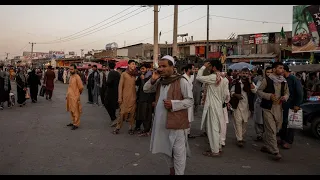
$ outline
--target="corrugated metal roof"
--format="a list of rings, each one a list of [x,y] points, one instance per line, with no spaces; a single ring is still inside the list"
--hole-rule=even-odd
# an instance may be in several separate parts
[[[244,58],[275,58],[277,55],[273,53],[269,53],[267,54],[257,54],[241,55],[232,55],[227,57],[227,59],[235,59],[239,58],[237,59]]]

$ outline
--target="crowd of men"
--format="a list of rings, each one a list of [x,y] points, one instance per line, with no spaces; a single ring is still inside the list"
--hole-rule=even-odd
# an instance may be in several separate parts
[[[202,67],[196,67],[190,63],[182,69],[183,73],[177,73],[175,67],[175,59],[168,55],[159,60],[157,69],[153,69],[150,64],[141,64],[137,69],[135,60],[129,60],[127,69],[123,72],[115,70],[115,63],[111,62],[99,72],[96,65],[89,66],[88,75],[84,81],[80,76],[75,65],[71,65],[69,69],[70,75],[68,88],[66,96],[67,110],[71,113],[72,121],[69,125],[73,131],[79,128],[82,109],[80,97],[85,85],[88,91],[88,103],[97,106],[101,105],[99,99],[111,118],[110,126],[114,127],[113,134],[118,135],[125,121],[129,122],[128,134],[132,135],[137,134],[144,137],[151,136],[150,149],[153,153],[160,153],[165,155],[171,175],[180,175],[184,174],[187,158],[190,154],[188,143],[188,138],[195,138],[190,133],[191,124],[194,119],[194,112],[199,110],[199,106],[203,105],[201,128],[205,132],[201,135],[208,138],[209,148],[202,153],[209,157],[217,157],[222,155],[223,148],[226,144],[226,132],[230,113],[232,114],[233,124],[237,141],[236,146],[245,147],[247,126],[252,116],[254,120],[257,141],[264,141],[261,151],[271,155],[276,161],[282,158],[279,148],[290,149],[294,138],[294,129],[287,129],[289,108],[297,112],[305,96],[304,94],[305,84],[301,78],[290,74],[290,68],[280,62],[276,62],[264,70],[259,69],[255,74],[247,68],[237,71],[222,72],[222,64],[218,61],[206,61]],[[50,67],[46,73],[44,84],[48,90],[46,99],[51,99],[55,75]],[[0,96],[10,91],[5,73],[0,72]],[[18,104],[24,104],[19,99],[19,92],[28,86],[39,85],[39,82],[20,84],[20,80],[16,80],[18,90]],[[206,76],[204,71],[210,71]],[[119,116],[115,113],[119,109]],[[21,75],[18,71],[17,78]],[[32,101],[37,100],[32,97]],[[7,99],[1,99],[2,102]],[[314,78],[313,74],[310,78]]]

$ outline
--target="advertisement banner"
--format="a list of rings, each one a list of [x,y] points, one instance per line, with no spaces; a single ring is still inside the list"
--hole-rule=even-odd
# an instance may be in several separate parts
[[[320,37],[319,39],[320,33],[320,5],[300,5],[298,6],[294,6],[293,9],[293,18],[292,25],[293,23],[292,32],[292,53],[309,52],[319,52],[320,50]]]
[[[251,35],[249,38],[249,44],[255,44],[255,35]]]
[[[43,52],[33,52],[32,55],[32,59],[45,59],[49,58],[49,53]],[[23,56],[31,58],[31,52],[23,52]]]
[[[58,59],[65,58],[65,53],[62,51],[49,51],[49,54],[50,58],[54,59]]]

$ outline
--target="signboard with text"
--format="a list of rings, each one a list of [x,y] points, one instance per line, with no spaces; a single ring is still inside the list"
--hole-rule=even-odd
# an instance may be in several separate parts
[[[299,5],[293,7],[292,31],[292,53],[309,52],[320,52],[320,5]]]

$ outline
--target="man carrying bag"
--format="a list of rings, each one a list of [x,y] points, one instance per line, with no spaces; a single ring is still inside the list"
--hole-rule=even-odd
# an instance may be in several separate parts
[[[279,132],[280,140],[278,140],[278,143],[282,148],[286,149],[290,149],[294,139],[294,129],[292,128],[288,128],[289,110],[295,112],[293,113],[297,113],[300,109],[300,106],[303,100],[303,89],[301,83],[295,76],[291,75],[291,71],[287,65],[284,65],[284,76],[286,79],[288,86],[290,94],[289,99],[285,102],[283,104],[283,121],[281,130]],[[297,115],[301,115],[303,114],[299,112],[299,114],[295,114],[297,117]]]

